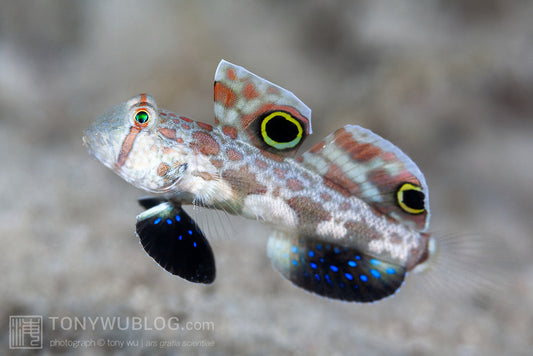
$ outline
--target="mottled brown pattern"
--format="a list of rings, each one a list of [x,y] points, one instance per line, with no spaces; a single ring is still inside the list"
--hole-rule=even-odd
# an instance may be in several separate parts
[[[266,169],[268,168],[268,164],[265,161],[258,159],[255,160],[255,164],[258,168],[262,169]]]
[[[286,182],[288,188],[293,191],[299,191],[303,189],[303,185],[301,181],[296,178],[291,178],[287,180],[287,184]]]
[[[284,158],[283,157],[273,153],[269,151],[263,150],[261,150],[260,153],[267,158],[275,161],[282,162]]]
[[[305,179],[303,180],[311,181],[312,179],[311,175],[304,171],[304,172],[301,173],[301,176]]]
[[[197,125],[202,128],[206,130],[207,131],[211,131],[213,129],[212,125],[205,123],[201,122],[197,122]]]
[[[344,223],[344,227],[350,232],[354,232],[358,230],[357,229],[359,225],[355,222],[351,220],[348,221]]]
[[[226,152],[227,158],[233,161],[237,161],[242,160],[243,156],[237,151],[233,149],[228,149]]]
[[[330,194],[324,192],[320,194],[321,199],[325,202],[330,201],[332,198]]]
[[[189,123],[193,122],[194,120],[191,119],[183,116],[180,116],[180,119]]]
[[[391,240],[389,241],[393,244],[401,244],[403,241],[402,237],[395,232],[394,231],[391,235]]]
[[[184,123],[183,125],[182,123],[182,128],[185,130],[190,130],[190,125]]]
[[[331,213],[325,210],[322,205],[314,201],[309,197],[301,196],[297,196],[292,198],[287,201],[288,205],[294,210],[297,215],[299,219],[300,224],[310,225],[313,226],[317,226],[320,222],[330,220],[331,218]]]
[[[160,163],[160,164],[157,169],[157,174],[162,177],[165,176],[170,168],[170,166],[164,163]]]
[[[284,178],[285,178],[287,171],[276,167],[273,170],[274,174],[275,174],[279,177],[283,179]]]
[[[164,146],[162,148],[162,152],[166,155],[174,153],[174,149]]]
[[[204,132],[197,131],[192,134],[194,141],[191,145],[193,148],[199,150],[202,154],[209,155],[217,155],[220,149],[218,144],[215,139],[214,139],[208,134]]]
[[[346,201],[342,202],[339,206],[339,209],[345,211],[346,211],[350,210],[351,206],[351,204]]]
[[[250,172],[247,166],[243,166],[236,170],[226,170],[222,172],[222,178],[228,182],[232,186],[233,190],[239,193],[243,197],[250,194],[265,194],[267,191],[267,187],[261,184],[257,181],[256,174]]]
[[[160,127],[159,131],[161,134],[167,138],[171,139],[175,139],[176,137],[176,131],[175,129],[161,128]]]
[[[366,241],[377,240],[382,239],[382,235],[379,231],[374,228],[370,227],[367,223],[361,222],[363,223],[359,223],[352,221],[348,221],[344,223],[344,227],[348,230],[348,235],[355,235],[359,239]]]
[[[236,139],[237,135],[237,130],[235,127],[231,126],[223,126],[222,130],[224,134],[228,136],[233,139]]]
[[[212,159],[210,161],[213,166],[217,168],[222,168],[224,163],[222,160],[218,160]]]

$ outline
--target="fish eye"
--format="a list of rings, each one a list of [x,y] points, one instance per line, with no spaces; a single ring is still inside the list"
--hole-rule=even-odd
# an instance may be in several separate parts
[[[425,195],[423,192],[421,187],[411,183],[405,182],[400,185],[397,191],[396,198],[398,204],[403,211],[409,214],[417,215],[425,212],[425,206],[424,208],[425,200]]]
[[[150,119],[150,116],[148,112],[144,110],[138,110],[135,116],[135,123],[137,126],[144,127],[147,125]]]
[[[282,111],[276,111],[265,116],[261,123],[261,127],[260,129],[262,138],[267,145],[280,150],[292,148],[299,144],[303,136],[303,129],[301,124],[293,116],[286,112]]]

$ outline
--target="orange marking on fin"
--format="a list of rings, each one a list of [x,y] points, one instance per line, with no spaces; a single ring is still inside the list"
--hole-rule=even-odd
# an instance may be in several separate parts
[[[373,144],[365,143],[360,143],[356,141],[353,137],[351,133],[347,132],[344,128],[338,130],[335,134],[335,144],[346,152],[349,153],[352,159],[358,161],[369,161],[383,154],[383,150],[379,147]]]
[[[325,184],[334,189],[346,196],[345,191],[349,191],[349,195],[360,195],[360,189],[359,185],[348,178],[340,168],[340,167],[331,163],[327,173],[323,176]],[[328,181],[333,184],[328,185]]]
[[[219,82],[215,83],[214,91],[215,101],[218,102],[222,103],[224,106],[228,108],[234,106],[237,100],[237,97],[233,91],[229,88],[223,84]]]
[[[309,152],[315,154],[321,152],[325,146],[325,143],[322,141],[320,141],[309,149]]]
[[[255,98],[259,96],[259,94],[256,89],[253,83],[249,82],[244,86],[243,91],[243,95],[246,99],[250,100]]]
[[[229,80],[233,81],[236,80],[236,74],[234,70],[234,69],[231,68],[227,70],[226,74]]]

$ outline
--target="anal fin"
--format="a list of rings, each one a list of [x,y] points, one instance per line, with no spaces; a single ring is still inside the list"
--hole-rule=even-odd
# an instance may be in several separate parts
[[[291,236],[281,232],[275,232],[269,237],[268,248],[268,255],[274,267],[286,278],[296,285],[308,291],[330,298],[356,302],[369,302],[376,301],[391,295],[402,285],[406,272],[404,267],[369,256],[356,249],[329,242],[324,242],[314,238]]]
[[[216,272],[214,256],[208,241],[197,225],[180,206],[169,202],[163,202],[150,208],[137,216],[136,231],[142,245],[145,250],[158,264],[169,272],[189,281],[199,283],[211,283],[215,280]],[[139,203],[144,206],[150,206],[157,202],[158,197],[154,200],[144,199]]]

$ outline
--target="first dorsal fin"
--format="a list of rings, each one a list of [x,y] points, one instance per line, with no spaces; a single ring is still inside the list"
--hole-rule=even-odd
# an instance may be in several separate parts
[[[429,210],[428,189],[423,175],[414,162],[397,147],[388,141],[368,130],[356,125],[347,125],[327,137],[302,155],[299,159],[303,165],[323,176],[325,185],[340,192],[346,196],[355,196],[364,201],[378,212],[389,216],[418,230],[423,231],[427,228],[430,214]]]
[[[250,72],[244,68],[222,60],[215,73],[214,95],[215,105],[215,121],[222,126],[223,132],[233,138],[248,142],[257,147],[283,157],[293,156],[300,145],[311,132],[311,110],[291,92],[276,85]]]

